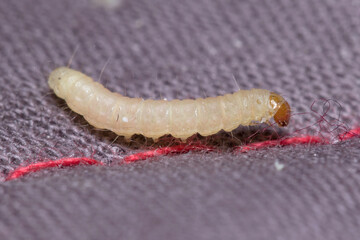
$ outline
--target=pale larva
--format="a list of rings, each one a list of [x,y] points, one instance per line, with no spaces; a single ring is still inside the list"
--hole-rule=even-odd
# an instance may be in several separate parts
[[[99,83],[82,73],[66,67],[61,67],[56,69],[50,74],[48,84],[58,97],[64,99],[70,108],[75,112],[82,115],[92,125],[98,128],[111,130],[117,134],[129,138],[135,134],[141,134],[150,138],[157,139],[164,135],[170,134],[176,138],[185,139],[197,133],[203,136],[215,134],[221,130],[232,131],[240,125],[251,125],[255,123],[266,122],[273,117],[279,126],[287,126],[290,118],[290,105],[279,95],[264,89],[240,90],[232,94],[227,94],[223,96],[196,99],[174,100],[146,100],[139,98],[130,98],[110,91]]]

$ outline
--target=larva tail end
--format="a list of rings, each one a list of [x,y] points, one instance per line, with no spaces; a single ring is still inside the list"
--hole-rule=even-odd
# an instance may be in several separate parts
[[[48,80],[49,87],[54,91],[57,96],[61,97],[60,94],[61,96],[59,89],[59,85],[61,81],[64,77],[64,72],[65,74],[68,70],[68,68],[64,67],[60,67],[58,68],[57,68],[50,73]]]
[[[284,127],[288,125],[290,118],[291,110],[290,105],[286,102],[284,98],[279,95],[275,93],[272,92],[271,91],[269,101],[270,99],[270,105],[271,107],[274,111],[275,112],[274,117],[275,122],[281,127]]]

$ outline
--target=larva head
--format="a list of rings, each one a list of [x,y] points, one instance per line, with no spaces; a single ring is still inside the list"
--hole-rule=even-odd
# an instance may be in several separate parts
[[[61,83],[66,80],[66,78],[65,76],[67,72],[68,74],[69,68],[64,67],[60,67],[52,71],[49,76],[48,81],[49,86],[55,93],[58,97],[63,98],[65,98],[64,97],[61,90]]]
[[[269,102],[270,100],[270,106],[274,112],[275,113],[273,118],[278,125],[278,126],[283,127],[287,126],[289,122],[290,118],[291,111],[290,106],[285,100],[284,98],[279,95],[275,93],[271,92],[270,95]]]

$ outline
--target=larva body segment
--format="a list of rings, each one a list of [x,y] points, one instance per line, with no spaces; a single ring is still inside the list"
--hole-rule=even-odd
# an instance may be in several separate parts
[[[72,110],[82,115],[92,125],[98,128],[110,130],[129,139],[133,134],[141,134],[147,137],[156,139],[168,133],[177,138],[185,139],[196,133],[206,136],[214,134],[222,130],[231,131],[241,125],[250,125],[256,122],[265,122],[273,117],[280,126],[287,126],[290,116],[290,108],[286,101],[280,96],[267,90],[260,89],[240,90],[232,94],[227,94],[223,96],[205,98],[167,101],[168,100],[146,100],[139,98],[131,98],[112,92],[82,73],[66,67],[61,67],[53,71],[49,77],[49,85],[58,97],[63,98]]]
[[[140,123],[141,128],[139,133],[143,134],[144,132],[149,134],[158,138],[163,135],[163,132],[169,132],[171,128],[171,112],[169,108],[171,104],[167,101],[163,101],[145,100],[144,103],[141,114],[141,125]],[[119,125],[119,131],[121,131],[121,125]]]
[[[200,98],[195,100],[197,104],[197,109],[194,111],[197,111],[197,127],[196,131],[203,136],[207,136],[215,133],[219,131],[223,128],[223,106],[221,101],[221,97],[218,98],[211,97],[204,99]]]

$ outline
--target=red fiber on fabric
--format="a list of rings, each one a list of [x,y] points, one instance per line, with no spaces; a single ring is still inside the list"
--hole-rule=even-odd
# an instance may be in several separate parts
[[[134,154],[127,156],[123,159],[123,162],[128,163],[146,159],[157,156],[162,156],[170,154],[182,153],[186,153],[190,151],[205,151],[207,152],[216,150],[214,149],[216,148],[203,145],[176,145],[178,146],[164,147],[153,150],[151,150]]]
[[[16,179],[25,175],[31,172],[36,172],[45,169],[57,167],[62,167],[73,166],[82,164],[91,165],[103,165],[103,163],[93,159],[87,158],[62,158],[64,159],[52,160],[51,160],[43,162],[33,163],[27,166],[21,166],[16,169],[11,173],[9,174],[5,180],[6,181]]]
[[[82,164],[93,165],[105,165],[101,162],[90,158],[64,158],[62,159],[45,161],[43,162],[33,163],[27,166],[20,166],[8,175],[5,181],[13,180],[21,177],[29,173],[38,171],[45,169],[57,167],[74,166]],[[158,156],[163,156],[171,154],[179,154],[186,153],[190,151],[198,152],[201,151],[208,152],[215,151],[217,148],[204,145],[175,145],[177,146],[164,147],[133,154],[126,156],[121,163],[130,163]],[[283,146],[305,144],[330,144],[329,140],[315,136],[304,136],[300,137],[295,137],[277,140],[272,140],[253,143],[234,148],[234,152],[243,153],[254,150],[278,146]],[[357,137],[360,137],[360,127],[348,131],[338,137],[339,141],[342,141]]]
[[[328,141],[319,137],[313,136],[306,136],[302,137],[298,137],[288,138],[280,140],[271,140],[260,142],[252,143],[242,146],[238,147],[233,151],[241,153],[248,152],[248,151],[277,146],[297,145],[302,144],[309,144],[324,143],[328,143]]]
[[[346,132],[346,133],[340,135],[339,138],[340,141],[345,140],[346,140],[356,137],[360,136],[360,127],[358,128],[356,128]]]

